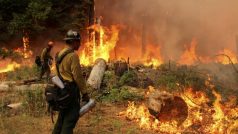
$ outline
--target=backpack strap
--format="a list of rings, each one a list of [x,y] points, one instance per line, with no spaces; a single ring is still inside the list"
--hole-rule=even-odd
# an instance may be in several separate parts
[[[57,56],[59,55],[59,51],[56,55],[56,68],[58,75],[62,82],[63,81],[64,83],[64,80],[59,71],[59,66],[62,61],[66,55],[67,55],[74,52],[74,50],[73,49],[70,49],[66,50],[61,56]]]

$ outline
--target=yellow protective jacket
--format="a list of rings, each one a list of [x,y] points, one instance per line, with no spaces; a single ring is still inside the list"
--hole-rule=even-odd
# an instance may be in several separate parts
[[[82,94],[88,93],[87,92],[86,87],[86,83],[84,78],[83,77],[80,64],[78,55],[74,52],[75,53],[70,53],[65,56],[59,66],[59,71],[63,79],[68,81],[71,82],[75,81],[79,88]],[[68,47],[65,48],[59,52],[58,57],[60,57],[65,52],[69,49],[72,49]]]
[[[49,59],[53,59],[52,58],[50,55],[50,51],[47,50],[47,48],[44,48],[41,54],[41,58],[40,56],[42,62],[48,62]]]

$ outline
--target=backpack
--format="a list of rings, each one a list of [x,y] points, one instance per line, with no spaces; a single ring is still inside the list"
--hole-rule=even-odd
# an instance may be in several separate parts
[[[36,56],[35,58],[35,62],[38,67],[40,67],[42,65],[40,56]]]
[[[75,96],[72,89],[73,89],[77,86],[75,82],[68,82],[63,79],[59,71],[59,65],[62,61],[64,57],[68,54],[73,52],[73,50],[69,50],[65,52],[60,56],[59,58],[57,53],[56,60],[56,69],[58,73],[58,75],[60,79],[64,84],[64,88],[62,89],[57,86],[53,84],[47,84],[47,85],[45,89],[45,98],[48,104],[48,111],[52,113],[52,111],[60,111],[69,108],[70,105],[72,101],[75,97],[73,96]],[[52,117],[52,121],[53,123],[53,119]]]

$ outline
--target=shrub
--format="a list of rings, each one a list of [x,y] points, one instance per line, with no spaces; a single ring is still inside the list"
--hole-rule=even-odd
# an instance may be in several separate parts
[[[182,87],[186,88],[190,87],[196,90],[206,89],[205,81],[207,80],[206,76],[202,75],[196,71],[196,69],[192,67],[182,66],[177,66],[177,68],[173,70],[166,70],[165,72],[161,72],[161,73],[158,78],[156,84],[159,88],[161,86],[171,91],[174,91],[179,90],[179,87]]]
[[[106,94],[100,97],[100,100],[108,102],[120,102],[127,101],[131,100],[129,101],[141,100],[143,97],[131,92],[126,88],[118,89],[112,88],[114,89],[112,89],[107,93],[109,94]]]
[[[46,112],[47,106],[46,102],[44,98],[44,90],[40,89],[35,89],[37,90],[27,90],[24,97],[23,105],[24,109],[23,107],[25,113],[30,115],[33,116],[41,116],[45,114]]]
[[[21,67],[16,69],[15,71],[11,72],[10,71],[7,75],[7,79],[10,80],[18,80],[27,79],[31,79],[32,77],[36,77],[39,73],[39,68],[35,65],[31,66],[33,67],[23,66]]]
[[[125,85],[137,87],[139,86],[139,82],[137,74],[133,71],[129,71],[125,72],[122,76],[119,81],[119,84],[120,86]]]
[[[118,79],[116,75],[115,75],[113,71],[106,71],[104,75],[104,76],[101,87],[103,90],[109,90],[113,88],[117,88],[118,86]]]

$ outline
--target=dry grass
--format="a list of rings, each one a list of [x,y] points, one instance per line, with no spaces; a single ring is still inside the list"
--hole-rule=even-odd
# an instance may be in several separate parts
[[[133,98],[133,99],[137,98],[128,92],[124,92],[124,90],[119,90],[116,82],[118,82],[116,78],[110,74],[108,74],[108,78],[107,79],[111,81],[105,81],[105,88],[110,94],[104,95],[101,99],[102,102],[98,102],[95,108],[89,113],[85,115],[79,120],[77,125],[75,129],[75,134],[152,134],[157,132],[146,130],[141,130],[136,122],[128,120],[124,117],[121,117],[117,115],[120,111],[125,111],[127,107],[127,103],[125,100]],[[39,111],[38,105],[34,105],[30,111],[25,110],[19,114],[7,116],[0,113],[0,134],[47,134],[51,133],[53,128],[54,124],[52,124],[50,116],[45,114],[44,107]],[[204,83],[204,79],[201,79],[201,81],[197,82],[198,75],[194,74],[187,73],[186,68],[185,71],[177,70],[173,72],[156,75],[153,80],[160,86],[164,86],[175,90],[177,87],[176,83],[184,84],[184,86],[188,86],[193,85],[197,87],[197,83]],[[42,101],[40,93],[32,94],[20,93],[16,94],[12,92],[6,93],[0,93],[1,100],[1,104],[12,102],[17,102],[22,99],[26,96],[30,98],[34,97],[27,102],[40,102]],[[22,79],[23,77],[18,76],[23,76],[27,78],[31,71],[28,71],[25,75],[24,70],[19,72],[14,72],[17,74],[8,75],[10,79]],[[41,116],[33,116],[33,114],[28,114],[32,112],[42,113],[44,114],[38,114]],[[138,92],[137,87],[134,91]],[[183,83],[184,79],[188,80]],[[148,74],[156,74],[152,72]],[[202,84],[199,84],[198,89]],[[145,90],[141,90],[142,93]],[[184,78],[179,76],[184,76]],[[147,77],[151,77],[150,75]],[[56,115],[55,120],[56,122]]]
[[[130,121],[123,117],[119,117],[117,114],[120,112],[125,110],[127,106],[125,102],[125,104],[112,104],[108,103],[106,104],[101,103],[97,103],[96,107],[89,113],[85,115],[79,120],[75,129],[75,134],[139,134],[143,133],[146,134],[155,133],[152,131],[141,130],[137,124],[137,123]],[[33,117],[28,115],[16,115],[18,116],[6,117],[1,117],[0,120],[0,129],[1,129],[0,133],[3,134],[32,134],[34,131],[34,134],[47,134],[51,133],[53,126],[50,116],[37,117]],[[57,117],[55,115],[55,121]]]

